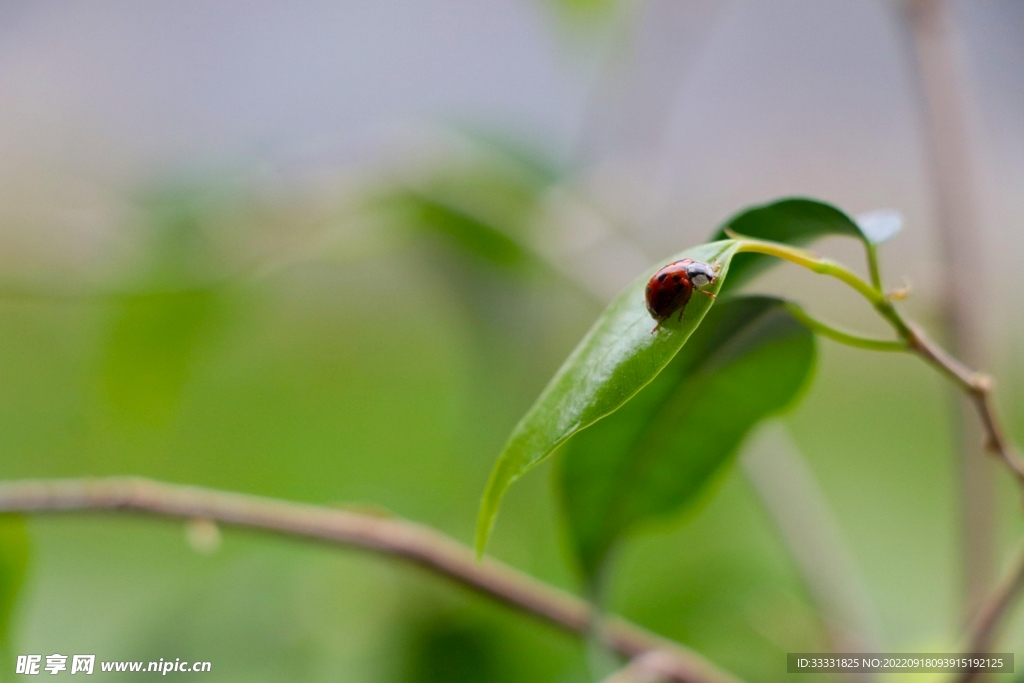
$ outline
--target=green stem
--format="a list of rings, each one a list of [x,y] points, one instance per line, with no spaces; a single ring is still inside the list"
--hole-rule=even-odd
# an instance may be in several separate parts
[[[803,308],[792,302],[787,302],[786,306],[792,316],[809,329],[818,334],[844,344],[859,348],[878,351],[905,351],[909,349],[909,345],[905,339],[893,340],[886,340],[867,337],[839,329],[810,316]]]
[[[794,263],[817,273],[832,276],[844,282],[856,290],[873,304],[877,304],[885,301],[884,295],[870,284],[862,279],[846,267],[834,261],[820,257],[806,250],[778,243],[737,236],[739,243],[738,253],[752,252],[774,256]]]
[[[1001,459],[1020,484],[1024,487],[1024,459],[1006,437],[992,399],[992,383],[988,377],[967,367],[947,353],[914,324],[905,321],[882,290],[875,247],[868,245],[868,260],[873,286],[836,262],[821,258],[810,252],[781,244],[748,238],[726,230],[727,234],[738,242],[737,253],[761,253],[790,261],[818,273],[833,276],[849,285],[870,301],[877,311],[887,319],[902,339],[902,348],[915,353],[956,381],[975,404],[985,435],[985,449]],[[982,618],[973,628],[968,640],[975,652],[987,651],[1011,603],[1024,589],[1024,567],[1009,582],[999,589],[986,605]],[[804,324],[820,334],[850,345],[881,350],[876,344],[885,344],[885,350],[896,350],[890,345],[898,343],[867,339],[838,330],[812,318],[791,303],[789,311]],[[971,672],[958,678],[958,683],[971,683],[974,677]]]
[[[882,291],[883,289],[876,245],[868,243],[866,247],[869,272],[872,284],[877,290]]]
[[[829,259],[823,258],[805,250],[778,243],[749,238],[730,232],[730,236],[737,240],[739,245],[737,253],[759,253],[783,259],[804,267],[814,272],[834,277],[850,286],[870,302],[873,306],[893,327],[900,336],[909,342],[914,338],[914,334],[882,291],[864,280],[843,265]]]

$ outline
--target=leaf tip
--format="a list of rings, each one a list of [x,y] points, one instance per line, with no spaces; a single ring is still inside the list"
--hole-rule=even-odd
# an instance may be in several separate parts
[[[478,514],[474,542],[474,551],[475,557],[478,562],[483,558],[496,517],[499,505],[507,485],[503,486],[499,484],[496,474],[500,471],[496,468],[487,486],[482,498]]]
[[[491,527],[491,523],[481,515],[478,519],[474,542],[474,558],[479,563],[483,559],[490,533]]]

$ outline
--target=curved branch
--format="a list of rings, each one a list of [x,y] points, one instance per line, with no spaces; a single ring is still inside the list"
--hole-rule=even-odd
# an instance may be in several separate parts
[[[1007,439],[994,404],[992,394],[993,382],[989,376],[972,370],[950,355],[930,338],[920,327],[913,323],[907,323],[910,334],[908,341],[913,351],[954,380],[971,399],[974,404],[983,428],[985,449],[1002,460],[1020,485],[1024,488],[1024,460]]]
[[[590,627],[591,610],[585,601],[488,557],[478,564],[472,551],[448,536],[420,524],[391,517],[374,516],[343,510],[192,486],[176,485],[131,476],[89,479],[28,480],[0,482],[0,512],[51,513],[82,511],[134,511],[169,517],[206,519],[228,524],[368,550],[407,561],[447,577],[467,587],[574,634],[585,635]],[[682,683],[738,683],[737,679],[692,651],[620,618],[609,618],[600,627],[600,638],[612,649],[627,659],[658,651],[661,661],[670,661],[673,680]]]
[[[1000,625],[1019,597],[1024,585],[1024,549],[1017,556],[1011,569],[981,607],[974,623],[967,634],[965,653],[986,653],[991,650]],[[977,678],[979,672],[971,670],[963,673],[957,679],[957,683],[969,683]]]
[[[1024,458],[1012,445],[1005,435],[992,395],[993,382],[989,376],[971,369],[936,343],[915,323],[905,320],[890,300],[878,286],[880,282],[874,263],[871,267],[873,286],[845,267],[807,251],[784,244],[745,237],[727,230],[727,234],[740,242],[737,253],[750,252],[766,254],[789,261],[818,273],[834,277],[846,283],[867,299],[905,341],[908,349],[952,379],[967,395],[974,405],[983,429],[985,450],[1001,460],[1020,486],[1024,489]],[[985,652],[990,647],[997,630],[1010,607],[1024,589],[1024,565],[1018,578],[999,586],[983,606],[981,616],[970,629],[969,638],[975,653]],[[799,319],[817,332],[852,345],[867,346],[865,340],[835,329],[809,317],[799,307],[789,309]],[[869,245],[869,259],[873,251]]]
[[[834,277],[844,282],[868,300],[906,342],[908,348],[952,379],[968,394],[974,403],[984,430],[986,450],[1000,458],[1020,484],[1024,488],[1024,459],[1011,445],[1005,436],[992,397],[992,379],[985,374],[972,370],[948,353],[934,341],[915,323],[905,320],[886,295],[842,265],[802,249],[779,243],[751,238],[726,230],[727,234],[739,242],[737,253],[751,252],[765,254],[789,261],[817,273]],[[838,340],[863,346],[865,340],[830,327],[811,318],[797,308],[796,315],[803,315],[803,322],[817,327],[816,331]]]

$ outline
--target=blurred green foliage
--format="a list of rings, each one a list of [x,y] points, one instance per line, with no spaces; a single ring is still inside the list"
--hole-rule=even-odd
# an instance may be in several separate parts
[[[222,279],[210,233],[217,227],[203,224],[211,218],[203,190],[172,187],[143,198],[145,221],[139,226],[148,245],[148,254],[133,268],[127,285],[132,290],[109,297],[109,319],[102,364],[102,380],[113,414],[119,418],[154,423],[171,420],[201,345],[210,339],[220,319],[218,283],[213,278]]]
[[[0,664],[8,671],[12,670],[14,662],[10,640],[12,616],[21,590],[23,586],[28,565],[30,552],[28,535],[22,517],[13,515],[3,515],[0,519]]]
[[[199,345],[210,333],[209,326],[217,317],[217,292],[213,290],[188,290],[124,295],[116,301],[103,361],[103,381],[114,414],[121,417],[155,421],[169,419],[176,407]]]

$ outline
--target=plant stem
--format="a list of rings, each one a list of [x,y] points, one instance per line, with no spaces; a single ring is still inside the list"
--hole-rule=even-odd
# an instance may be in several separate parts
[[[1024,461],[1005,436],[992,396],[993,382],[989,376],[972,370],[948,354],[914,323],[908,323],[911,334],[909,341],[913,351],[955,381],[972,401],[979,416],[984,435],[983,445],[988,452],[1000,458],[1020,484],[1024,488]]]
[[[824,638],[822,642],[827,652],[885,652],[884,639],[876,611],[867,588],[850,550],[842,541],[842,532],[812,471],[783,422],[776,420],[760,427],[740,460],[740,464],[763,508],[776,523],[778,535],[804,582],[808,595],[816,609]],[[848,683],[867,683],[868,677],[860,675],[841,676]]]
[[[1011,567],[1011,571],[1007,574],[988,598],[981,606],[974,622],[968,631],[965,641],[967,653],[985,653],[991,649],[998,627],[1018,598],[1024,585],[1024,548],[1017,555]],[[966,671],[956,678],[956,683],[969,683],[977,677],[978,671]]]
[[[739,243],[738,253],[750,252],[771,255],[800,265],[814,272],[834,277],[846,283],[867,299],[905,341],[906,347],[955,381],[973,401],[985,434],[984,445],[987,450],[1000,458],[1024,488],[1024,461],[1006,439],[992,399],[992,381],[990,377],[971,369],[949,354],[914,323],[906,321],[883,293],[840,264],[818,256],[808,251],[783,244],[753,239],[730,233]],[[858,338],[807,317],[811,324],[823,326],[825,336]]]
[[[883,294],[843,265],[829,259],[823,258],[807,250],[780,243],[746,237],[727,229],[726,233],[740,243],[737,253],[759,253],[769,255],[798,264],[816,273],[829,275],[846,283],[874,304],[886,300]]]
[[[868,243],[866,246],[867,258],[871,282],[875,289],[882,291],[883,288],[878,260],[877,245]]]
[[[983,429],[985,450],[1001,460],[1020,485],[1024,489],[1024,460],[1006,438],[992,395],[993,382],[989,376],[971,369],[948,353],[928,336],[918,325],[904,319],[881,290],[871,285],[843,266],[807,251],[783,244],[753,239],[730,233],[739,243],[738,253],[749,252],[771,255],[800,265],[814,272],[834,277],[846,283],[867,299],[888,322],[905,342],[906,348],[952,379],[966,394],[974,405]],[[995,618],[978,620],[979,629],[972,641],[988,645],[1006,609],[994,611]],[[812,319],[804,314],[807,319],[805,324],[821,326],[820,333],[846,343],[857,340],[853,345],[863,345],[863,340]],[[1012,582],[1004,589],[1007,593],[999,604],[1009,605],[1024,588],[1024,577],[1018,581]],[[791,310],[798,319],[799,314]]]
[[[840,280],[862,295],[892,325],[899,335],[909,341],[910,331],[905,322],[882,291],[861,278],[852,271],[841,264],[826,258],[821,257],[809,251],[783,244],[746,237],[727,230],[726,232],[740,243],[737,253],[759,253],[774,256],[802,266],[816,273],[830,276]]]
[[[360,548],[411,562],[578,636],[585,635],[591,625],[592,609],[585,601],[490,558],[477,562],[472,551],[453,539],[424,525],[391,517],[382,517],[331,508],[190,486],[176,485],[131,476],[89,479],[27,480],[0,482],[0,512],[39,513],[85,511],[138,511],[166,517],[208,520],[324,542]],[[672,663],[672,681],[680,683],[738,683],[737,679],[689,649],[664,639],[620,618],[605,618],[598,629],[603,643],[624,657],[633,658],[653,652],[664,653],[659,657]]]
[[[979,216],[978,180],[969,123],[969,91],[963,52],[959,49],[954,4],[948,0],[901,0],[888,5],[898,12],[898,22],[902,25],[910,75],[916,101],[923,153],[938,245],[943,263],[950,273],[983,272],[986,267],[978,246]],[[963,564],[963,602],[960,616],[964,624],[972,624],[989,588],[996,578],[995,564],[997,541],[994,474],[977,447],[978,435],[970,424],[968,401],[958,401],[950,425],[958,451],[959,483]],[[955,278],[940,278],[939,307],[943,337],[952,352],[969,363],[980,365],[984,357],[982,314],[977,302],[978,283],[965,289]]]
[[[910,348],[905,339],[893,340],[877,339],[863,336],[836,328],[813,317],[797,304],[792,302],[786,302],[786,307],[790,314],[809,329],[818,334],[844,344],[859,348],[878,351],[906,351]]]

